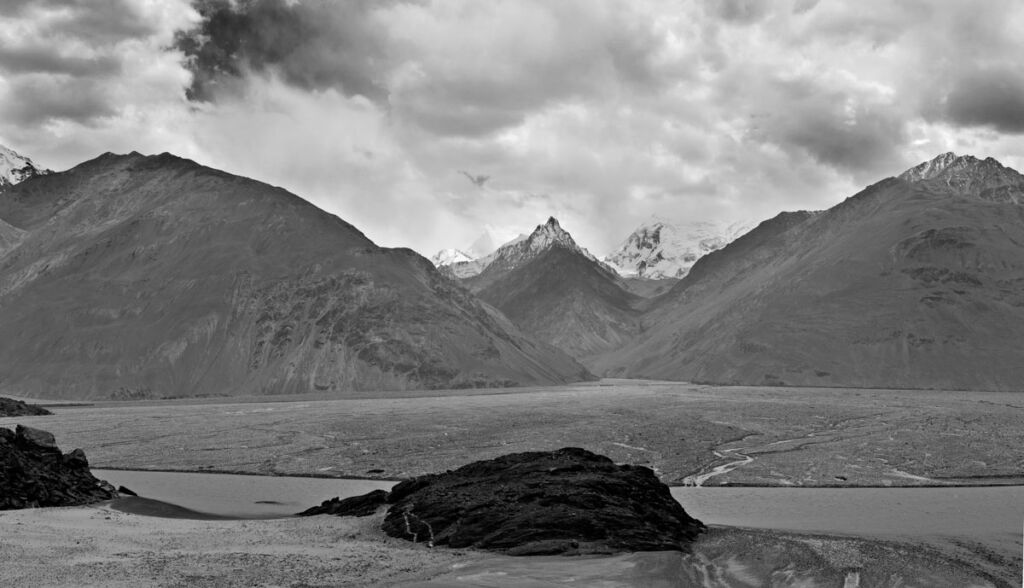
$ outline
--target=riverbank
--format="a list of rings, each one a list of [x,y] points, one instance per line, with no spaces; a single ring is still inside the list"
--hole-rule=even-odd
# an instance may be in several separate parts
[[[692,555],[670,552],[638,553],[607,557],[546,557],[514,558],[472,551],[425,547],[386,537],[378,528],[380,517],[356,519],[325,516],[290,519],[235,521],[209,521],[155,518],[128,514],[103,506],[23,510],[0,513],[4,533],[0,538],[0,584],[23,587],[120,586],[399,586],[429,588],[448,586],[500,587],[588,586],[600,581],[603,586],[712,586],[711,579],[813,586],[1013,586],[1020,578],[952,546],[716,527],[696,542]]]

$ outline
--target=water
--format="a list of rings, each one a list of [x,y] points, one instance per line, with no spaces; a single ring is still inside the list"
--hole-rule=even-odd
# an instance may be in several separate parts
[[[156,472],[132,470],[114,470],[92,469],[93,474],[117,487],[124,486],[143,497],[155,499],[206,513],[242,518],[260,518],[290,516],[334,497],[342,498],[364,494],[376,489],[389,490],[396,482],[367,480],[199,473]]]
[[[880,536],[888,535],[980,537],[1001,534],[1020,540],[1024,518],[1024,486],[987,487],[869,488],[757,488],[735,487],[675,487],[671,492],[691,515],[709,524],[802,531]]]
[[[991,487],[897,488],[758,488],[736,487],[677,487],[672,489],[673,495],[691,515],[709,524],[787,530],[877,536],[954,536],[1019,545],[1024,521],[1024,486]],[[202,512],[237,517],[289,516],[335,496],[344,497],[359,495],[378,489],[390,489],[395,482],[367,480],[110,470],[96,470],[93,474],[117,486],[122,485],[145,497],[161,500]]]

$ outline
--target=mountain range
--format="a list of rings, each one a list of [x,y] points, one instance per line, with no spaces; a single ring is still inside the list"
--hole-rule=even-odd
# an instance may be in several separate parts
[[[527,337],[504,316],[437,272],[429,261],[410,250],[378,247],[353,226],[284,190],[209,168],[168,154],[149,156],[106,154],[65,172],[34,176],[0,190],[0,320],[6,336],[0,339],[0,387],[23,396],[71,398],[120,398],[316,392],[340,394],[363,389],[445,388],[565,383],[591,377],[583,367],[561,351]]]
[[[675,226],[656,220],[633,233],[616,253],[602,261],[578,245],[554,218],[482,257],[465,252],[429,261],[410,250],[379,248],[353,226],[286,191],[167,154],[147,155],[103,155],[65,172],[47,173],[19,156],[0,192],[0,323],[8,336],[0,340],[0,389],[24,396],[72,398],[142,398],[225,394],[318,392],[337,395],[365,389],[441,388],[560,384],[601,375],[727,384],[1020,390],[1024,370],[1024,176],[992,159],[946,154],[871,186],[824,212],[785,212],[748,230],[712,225]]]
[[[1024,176],[994,160],[947,153],[893,178],[882,180],[826,211],[785,213],[763,223],[729,245],[700,259],[684,278],[650,307],[642,319],[644,335],[590,363],[598,372],[623,376],[743,384],[1020,390],[1024,374]]]

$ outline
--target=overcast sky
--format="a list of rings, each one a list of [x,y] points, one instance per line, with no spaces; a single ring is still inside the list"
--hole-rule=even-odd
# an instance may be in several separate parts
[[[338,1],[314,0],[4,0],[0,13],[0,142],[53,169],[64,169],[107,151],[172,152],[211,166],[280,185],[355,224],[380,245],[412,247],[425,254],[470,244],[486,226],[510,237],[554,216],[594,253],[606,253],[652,214],[675,219],[725,221],[767,218],[783,210],[828,208],[867,185],[948,150],[990,157],[1024,170],[1024,1],[857,0],[693,0]]]

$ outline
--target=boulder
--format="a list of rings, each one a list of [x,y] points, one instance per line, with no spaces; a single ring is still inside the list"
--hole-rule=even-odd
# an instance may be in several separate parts
[[[379,508],[387,503],[388,492],[383,490],[375,490],[367,494],[343,499],[336,497],[325,501],[319,506],[313,507],[297,514],[300,516],[307,516],[323,514],[329,514],[339,516],[351,516],[360,517],[373,515]]]
[[[470,547],[517,555],[606,553],[628,551],[685,550],[706,526],[688,515],[650,468],[616,464],[607,458],[578,448],[564,448],[556,451],[519,453],[470,464],[453,471],[417,477],[397,484],[387,496],[388,510],[381,527],[388,535],[416,542],[460,548]],[[330,500],[306,513],[341,512],[342,505],[375,504],[384,492],[377,492],[335,503]]]
[[[0,397],[0,417],[25,416],[30,416],[51,415],[51,412],[39,406],[25,403],[25,402],[5,397]]]
[[[78,449],[62,455],[54,440],[53,435],[48,432],[18,425],[15,431],[0,427],[0,510],[53,506],[68,506],[88,504],[117,497],[117,492],[107,483],[92,476],[85,453]]]

